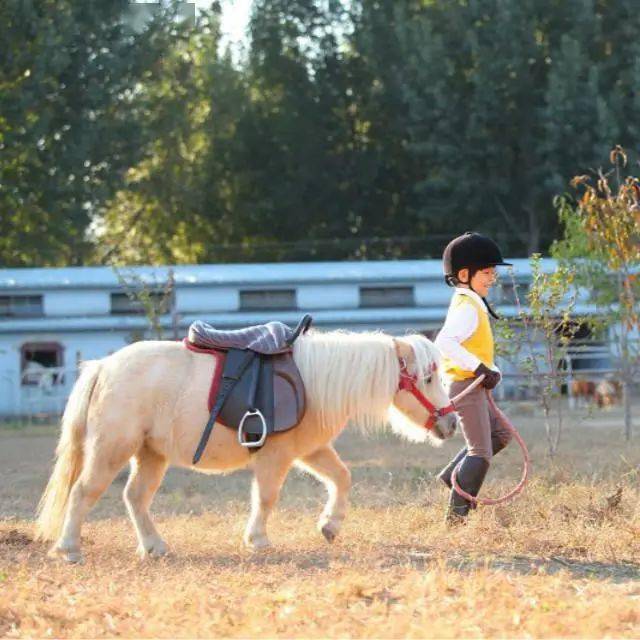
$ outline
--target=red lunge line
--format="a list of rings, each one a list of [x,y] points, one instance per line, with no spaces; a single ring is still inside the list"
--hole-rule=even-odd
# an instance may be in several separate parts
[[[513,498],[522,492],[526,484],[530,470],[530,458],[528,450],[524,441],[515,427],[508,418],[497,406],[489,389],[487,391],[488,400],[500,421],[507,430],[511,432],[523,452],[524,464],[522,476],[516,487],[506,494],[498,498],[479,498],[471,495],[464,491],[459,485],[457,481],[457,475],[458,465],[454,470],[451,477],[452,486],[458,494],[473,504],[491,505],[495,505],[503,503]],[[474,389],[483,380],[484,376],[481,376],[462,392],[452,399],[453,404]]]

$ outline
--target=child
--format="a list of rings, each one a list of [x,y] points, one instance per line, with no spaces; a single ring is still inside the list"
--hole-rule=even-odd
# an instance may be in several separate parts
[[[451,383],[448,396],[453,397],[465,389],[480,375],[486,376],[480,385],[456,404],[456,409],[462,419],[462,430],[467,445],[437,476],[451,489],[451,473],[462,460],[457,473],[457,480],[460,487],[471,495],[477,496],[489,468],[491,457],[508,445],[511,435],[500,423],[490,408],[485,389],[493,389],[500,381],[501,375],[494,363],[494,345],[489,315],[498,318],[485,299],[496,278],[496,266],[506,265],[497,244],[489,238],[480,234],[468,232],[450,241],[442,256],[446,284],[455,288],[445,322],[435,341],[443,355],[444,370]],[[445,521],[451,524],[464,522],[472,505],[452,488]]]

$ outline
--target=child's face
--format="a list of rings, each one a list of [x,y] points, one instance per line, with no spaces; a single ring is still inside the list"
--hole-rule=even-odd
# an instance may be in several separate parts
[[[482,297],[486,297],[488,294],[490,289],[496,281],[497,277],[497,273],[495,267],[489,267],[478,271],[474,274],[471,280],[471,284],[474,290],[479,293]]]
[[[495,284],[497,277],[497,273],[495,267],[490,267],[476,271],[471,280],[471,286],[477,293],[483,297],[487,296],[491,287]],[[468,279],[468,269],[462,269],[459,273],[459,278],[462,282],[466,282]]]

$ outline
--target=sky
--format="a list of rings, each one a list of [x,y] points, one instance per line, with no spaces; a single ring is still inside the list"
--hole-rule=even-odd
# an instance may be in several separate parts
[[[224,40],[223,45],[237,43],[245,38],[245,32],[248,24],[251,5],[251,0],[221,0],[222,12],[222,29],[224,36]],[[195,0],[197,9],[206,9],[210,7],[212,0]]]

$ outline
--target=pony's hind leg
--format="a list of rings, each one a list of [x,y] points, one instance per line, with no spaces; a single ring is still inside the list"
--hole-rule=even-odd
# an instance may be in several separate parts
[[[292,461],[290,457],[270,451],[264,450],[257,454],[254,466],[254,477],[252,485],[252,501],[251,514],[245,532],[244,540],[246,545],[258,550],[271,546],[266,530],[266,522],[277,501],[280,491],[290,467]]]
[[[143,558],[147,556],[157,557],[162,556],[168,551],[166,544],[157,531],[151,519],[149,509],[154,496],[162,481],[168,466],[166,458],[144,447],[133,457],[130,476],[124,491],[123,497],[137,534],[139,544],[137,553]]]
[[[327,445],[304,457],[297,462],[298,466],[308,471],[318,478],[326,486],[329,497],[318,523],[318,528],[329,543],[334,540],[340,529],[345,516],[348,504],[348,495],[351,485],[351,474],[332,446]]]
[[[115,458],[106,454],[114,452],[102,452],[95,445],[89,444],[81,473],[71,489],[68,500],[61,535],[51,551],[51,555],[60,557],[69,562],[82,562],[81,547],[81,528],[87,514],[114,479],[117,474],[126,462],[131,453],[119,455]]]

